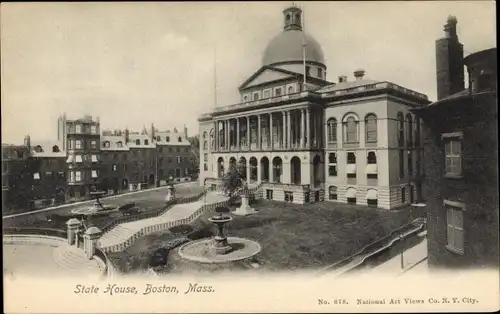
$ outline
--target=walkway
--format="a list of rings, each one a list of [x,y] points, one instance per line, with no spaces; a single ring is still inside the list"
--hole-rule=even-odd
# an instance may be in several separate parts
[[[3,258],[4,266],[3,268],[4,276],[19,276],[42,277],[48,277],[52,278],[55,276],[65,277],[69,276],[100,277],[102,272],[95,260],[86,258],[82,250],[68,245],[64,242],[60,242],[59,246],[55,247],[50,243],[46,244],[42,243],[39,238],[35,238],[31,243],[23,241],[25,243],[3,243]]]
[[[100,240],[100,245],[103,250],[108,251],[116,251],[116,247],[132,239],[145,228],[163,225],[170,223],[176,223],[181,224],[181,220],[186,219],[199,210],[202,206],[227,201],[228,197],[213,192],[207,194],[206,197],[195,202],[175,205],[160,216],[152,218],[143,219],[139,220],[120,224],[102,236]],[[164,229],[160,227],[158,231]]]
[[[400,275],[403,271],[409,271],[412,267],[417,265],[426,260],[428,255],[427,248],[427,239],[423,239],[420,243],[408,249],[403,252],[403,269],[401,266],[401,253],[395,256],[389,260],[369,270],[379,273],[391,273],[396,275]],[[425,232],[419,236],[425,237]]]

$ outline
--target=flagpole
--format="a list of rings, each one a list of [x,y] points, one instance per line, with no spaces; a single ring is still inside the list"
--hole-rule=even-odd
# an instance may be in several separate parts
[[[302,44],[303,64],[303,69],[304,73],[303,84],[303,88],[304,92],[306,89],[307,77],[306,68],[307,70],[306,63],[306,48],[307,44],[305,40],[305,14],[303,9],[302,11]]]
[[[213,85],[214,93],[214,108],[218,107],[217,106],[217,73],[216,66],[217,58],[216,51],[216,47],[214,44],[213,50],[214,54],[213,55],[214,59],[213,70],[214,74],[213,72],[214,78],[213,76],[213,81],[214,87]]]

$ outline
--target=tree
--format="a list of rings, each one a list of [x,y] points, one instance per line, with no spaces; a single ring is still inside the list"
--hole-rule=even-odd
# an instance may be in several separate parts
[[[243,178],[246,171],[245,165],[241,162],[237,164],[233,163],[230,163],[228,171],[225,172],[223,178],[222,178],[224,190],[231,196],[237,189],[242,188],[247,185],[246,184]]]
[[[189,158],[189,174],[194,175],[198,176],[199,172],[200,146],[199,137],[197,134],[196,136],[190,137],[188,139],[191,145],[190,149],[191,155]]]

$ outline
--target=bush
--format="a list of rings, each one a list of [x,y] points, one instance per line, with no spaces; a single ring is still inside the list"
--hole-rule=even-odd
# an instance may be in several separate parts
[[[216,213],[229,213],[230,211],[228,207],[217,207],[215,210]]]
[[[188,234],[193,231],[193,227],[189,225],[179,225],[169,228],[169,230],[170,232],[176,235],[183,235]]]
[[[214,234],[210,227],[206,226],[199,229],[194,230],[194,231],[189,233],[186,237],[190,240],[197,240],[199,239],[212,237]]]

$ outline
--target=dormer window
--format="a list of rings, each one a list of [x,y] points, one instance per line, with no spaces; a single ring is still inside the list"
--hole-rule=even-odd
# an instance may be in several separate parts
[[[168,135],[166,138],[166,142],[169,142],[170,141],[170,137]]]
[[[253,96],[253,100],[255,101],[259,99],[259,93],[254,93]]]
[[[52,152],[56,152],[54,153],[60,152],[60,150],[58,146],[56,145],[55,144],[52,148]]]
[[[182,137],[178,137],[178,142],[182,142]]]
[[[156,141],[160,142],[161,141],[161,137],[159,136],[157,136],[156,139]]]
[[[35,152],[39,153],[43,152],[43,150],[41,146],[39,145],[38,145],[34,148]]]
[[[103,144],[103,145],[105,148],[109,148],[110,146],[110,142],[109,141],[105,141]]]
[[[144,143],[145,145],[149,145],[149,141],[146,139],[145,138]]]
[[[275,96],[281,96],[282,92],[281,88],[276,88],[275,91]]]
[[[123,144],[120,140],[118,143],[117,141],[117,146],[118,148],[122,148],[123,146]]]

